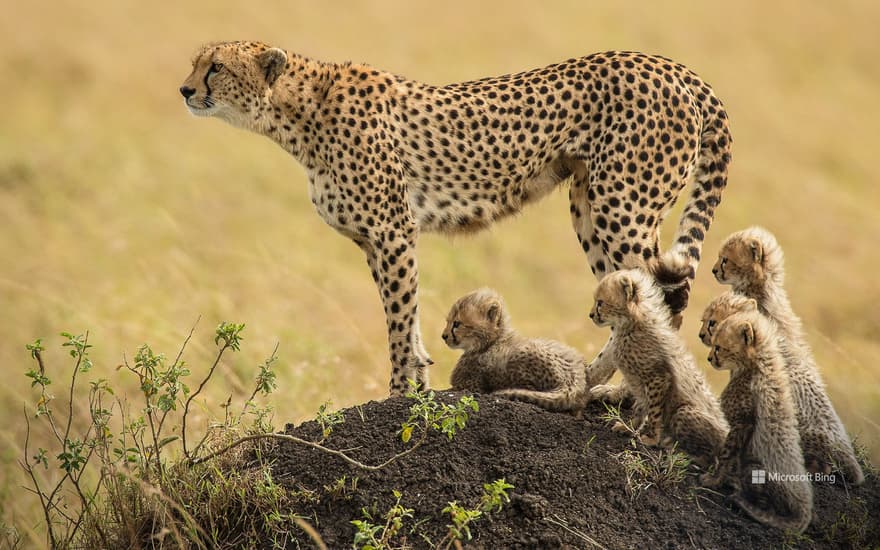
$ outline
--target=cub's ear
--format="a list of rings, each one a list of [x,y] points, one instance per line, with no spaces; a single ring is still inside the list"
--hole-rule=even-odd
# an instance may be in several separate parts
[[[746,303],[746,310],[749,311],[756,311],[758,310],[758,306],[757,301],[753,298],[749,298]]]
[[[631,278],[625,277],[621,282],[621,289],[626,302],[628,303],[637,301],[637,291],[635,283]]]
[[[283,72],[287,63],[287,55],[281,48],[271,48],[257,55],[257,61],[262,71],[268,86],[271,87],[277,79]]]
[[[486,313],[486,316],[489,321],[493,323],[497,323],[500,319],[501,313],[501,308],[500,304],[496,303],[492,303],[489,307]]]
[[[747,243],[751,252],[754,263],[761,263],[763,259],[763,248],[760,242],[756,240],[751,240]]]
[[[741,327],[741,336],[746,347],[753,347],[755,339],[755,334],[754,329],[751,323],[745,322]]]

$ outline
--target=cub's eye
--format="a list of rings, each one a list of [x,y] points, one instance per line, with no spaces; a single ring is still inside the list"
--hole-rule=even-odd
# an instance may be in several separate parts
[[[458,322],[457,320],[453,322],[452,327],[454,329],[455,329],[459,328],[461,324],[459,320]]]
[[[596,303],[596,307],[597,309],[602,307],[604,304],[605,303],[601,300],[597,300]]]
[[[712,328],[716,325],[716,321],[711,319],[707,321],[707,327],[711,329]]]
[[[223,67],[223,63],[215,63],[217,62],[213,63],[212,64],[210,68],[209,73],[216,73],[220,71]]]

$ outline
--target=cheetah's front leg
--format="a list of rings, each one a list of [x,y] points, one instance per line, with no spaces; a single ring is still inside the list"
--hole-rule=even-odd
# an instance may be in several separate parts
[[[418,229],[413,222],[403,224],[401,229],[390,228],[372,235],[369,240],[358,244],[365,250],[373,278],[377,285],[383,304],[386,317],[392,370],[390,382],[390,396],[404,395],[408,389],[408,380],[413,380],[423,389],[428,387],[427,366],[433,363],[423,345],[420,332],[418,313],[418,276],[416,252]]]

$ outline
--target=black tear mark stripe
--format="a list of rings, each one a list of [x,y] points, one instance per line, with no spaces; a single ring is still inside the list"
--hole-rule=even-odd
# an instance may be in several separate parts
[[[208,83],[208,79],[211,73],[210,68],[209,70],[205,72],[205,76],[203,78],[203,82],[206,88],[206,99],[211,97],[211,93],[212,93],[210,86]]]

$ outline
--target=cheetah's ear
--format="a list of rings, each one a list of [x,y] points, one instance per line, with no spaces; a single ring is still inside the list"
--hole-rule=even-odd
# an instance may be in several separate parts
[[[751,323],[747,322],[742,325],[741,330],[741,336],[746,347],[751,347],[754,345],[755,337],[754,329]]]
[[[501,308],[500,304],[496,303],[492,303],[489,307],[486,313],[486,316],[489,321],[493,323],[498,323],[500,316],[501,312]]]
[[[760,242],[756,240],[751,240],[748,244],[750,250],[752,255],[753,261],[756,263],[761,263],[763,258],[763,248]]]
[[[637,291],[635,283],[631,278],[625,277],[621,282],[621,289],[627,303],[629,303],[637,301]]]
[[[287,54],[281,48],[271,48],[257,55],[257,60],[260,67],[263,72],[267,85],[271,87],[277,79],[283,72],[287,63]]]
[[[749,311],[757,311],[758,309],[758,305],[756,299],[752,298],[749,298],[746,302],[746,309]]]

